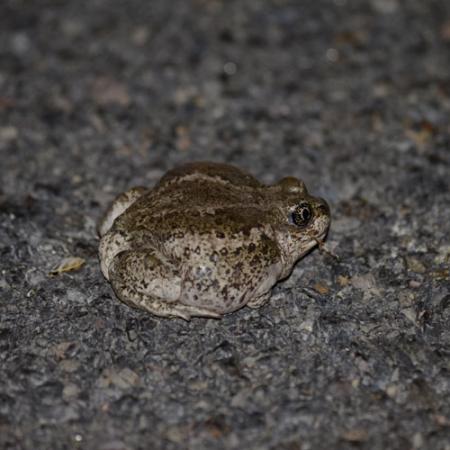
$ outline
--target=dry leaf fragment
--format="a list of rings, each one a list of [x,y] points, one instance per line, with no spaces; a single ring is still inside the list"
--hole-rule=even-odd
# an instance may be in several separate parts
[[[318,282],[313,286],[314,290],[320,294],[324,295],[330,292],[329,288],[326,285],[319,282]]]
[[[117,105],[123,107],[128,107],[131,101],[127,85],[109,77],[99,77],[93,82],[92,93],[94,101],[101,106],[106,106]]]
[[[83,258],[75,257],[67,257],[69,258],[64,258],[56,267],[49,272],[49,275],[54,276],[58,275],[65,272],[74,271],[79,269],[84,265],[85,261]]]
[[[350,284],[350,277],[346,276],[339,275],[337,278],[337,281],[340,286],[343,287],[348,286],[346,285]]]
[[[367,430],[360,428],[354,428],[356,429],[349,430],[345,432],[341,436],[343,440],[350,442],[363,442],[367,440],[368,438],[368,434]]]

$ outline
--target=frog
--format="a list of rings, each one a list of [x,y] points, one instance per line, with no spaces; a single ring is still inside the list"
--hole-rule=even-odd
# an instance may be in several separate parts
[[[220,318],[243,307],[259,308],[269,300],[274,285],[291,274],[296,262],[325,240],[330,224],[330,209],[325,199],[310,195],[303,181],[289,175],[272,184],[263,184],[245,170],[225,163],[200,161],[187,163],[168,171],[152,188],[134,187],[119,195],[108,208],[98,225],[100,266],[104,277],[109,281],[116,296],[127,305],[144,310],[156,316],[189,320],[193,317]]]

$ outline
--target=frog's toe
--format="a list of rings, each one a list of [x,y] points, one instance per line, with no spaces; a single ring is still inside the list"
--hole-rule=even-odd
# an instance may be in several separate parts
[[[186,321],[190,321],[191,317],[191,316],[188,312],[176,309],[177,308],[172,308],[170,312],[166,317],[180,318]]]
[[[183,312],[189,316],[193,316],[211,318],[219,319],[223,316],[221,314],[206,308],[202,307],[191,306],[191,305],[176,304],[172,306],[181,312]]]

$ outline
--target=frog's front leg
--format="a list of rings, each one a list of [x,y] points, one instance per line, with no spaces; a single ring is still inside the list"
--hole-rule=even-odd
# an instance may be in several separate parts
[[[267,303],[271,296],[271,291],[270,291],[255,297],[251,298],[247,304],[248,307],[255,309],[260,307]]]
[[[154,250],[127,250],[116,255],[109,266],[109,276],[113,289],[120,300],[131,306],[139,308],[161,317],[178,317],[189,321],[192,316],[199,316],[215,318],[220,318],[220,314],[204,308],[180,304],[180,299],[182,288],[182,282],[179,271],[173,265]]]

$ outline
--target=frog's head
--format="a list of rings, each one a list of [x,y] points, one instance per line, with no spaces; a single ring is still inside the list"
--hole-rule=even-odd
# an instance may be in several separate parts
[[[326,201],[319,197],[311,196],[308,192],[304,183],[296,178],[292,177],[286,177],[279,181],[274,187],[278,188],[281,199],[281,207],[284,223],[281,233],[285,234],[280,243],[285,252],[295,259],[298,259],[316,245],[321,243],[325,238],[330,225],[330,209]]]

